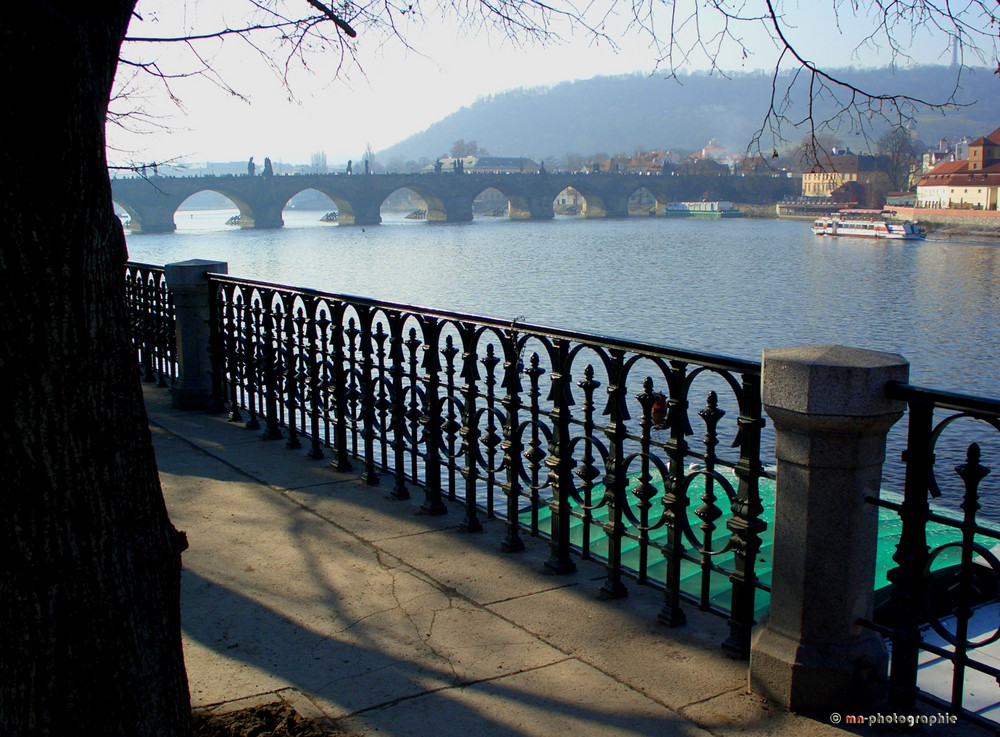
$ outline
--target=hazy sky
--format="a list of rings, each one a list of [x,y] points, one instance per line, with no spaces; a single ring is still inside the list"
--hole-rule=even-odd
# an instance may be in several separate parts
[[[182,107],[171,104],[163,84],[129,84],[129,99],[111,108],[139,107],[167,129],[146,126],[141,135],[109,126],[109,158],[115,163],[179,160],[190,162],[246,160],[250,155],[291,163],[307,163],[314,152],[324,152],[330,165],[359,157],[369,144],[377,151],[422,130],[448,114],[490,93],[596,76],[636,72],[666,77],[663,65],[657,72],[657,55],[644,34],[627,30],[628,17],[608,16],[603,26],[618,47],[561,27],[563,43],[519,47],[477,27],[463,27],[455,17],[443,21],[430,17],[402,28],[412,48],[373,33],[361,33],[356,46],[363,73],[355,69],[333,80],[340,59],[331,53],[309,55],[310,74],[293,67],[290,93],[254,50],[238,37],[198,45],[199,53],[244,100],[206,78],[172,80],[169,91],[181,101]],[[808,59],[827,66],[884,66],[890,61],[885,49],[867,47],[854,54],[866,27],[849,17],[832,15],[833,1],[803,0],[783,3],[793,41]],[[139,17],[130,30],[131,36],[161,36],[212,30],[243,12],[248,0],[221,0],[171,4],[163,0],[139,0]],[[747,22],[732,27],[751,50],[746,58],[734,43],[722,47],[718,66],[728,71],[774,68],[774,45],[761,23]],[[131,60],[156,61],[165,75],[191,68],[191,57],[180,44],[127,44],[122,57]],[[917,62],[942,63],[950,60],[945,40],[924,35],[906,43],[917,49]],[[718,16],[703,8],[700,20],[701,38],[710,38],[719,29]],[[683,70],[708,69],[707,55],[698,52]],[[121,67],[118,81],[129,83],[128,67]],[[306,7],[305,0],[288,0],[288,8]],[[666,15],[655,19],[658,29],[668,28]],[[749,15],[754,2],[746,2],[742,14]],[[683,38],[693,38],[694,28],[689,25]],[[678,9],[688,0],[677,0]]]

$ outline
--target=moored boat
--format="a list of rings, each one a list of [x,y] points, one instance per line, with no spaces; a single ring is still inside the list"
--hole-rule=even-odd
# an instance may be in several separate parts
[[[691,202],[669,202],[663,210],[663,215],[669,217],[729,218],[742,217],[742,213],[729,201],[693,201]]]

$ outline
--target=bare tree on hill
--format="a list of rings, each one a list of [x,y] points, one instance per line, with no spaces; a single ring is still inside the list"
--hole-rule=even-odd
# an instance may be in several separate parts
[[[909,189],[909,180],[911,172],[919,163],[923,149],[915,139],[905,131],[900,129],[893,129],[880,136],[876,143],[876,152],[887,157],[888,161],[888,175],[893,188],[898,191],[904,191]]]
[[[136,0],[109,0],[99,5],[54,0],[44,3],[13,3],[5,11],[0,54],[8,98],[22,104],[14,121],[24,137],[0,150],[0,223],[5,236],[0,252],[0,374],[5,396],[0,414],[0,444],[7,491],[2,516],[3,561],[0,570],[0,599],[6,618],[0,631],[0,733],[11,736],[81,734],[136,737],[190,735],[188,692],[181,648],[179,609],[180,556],[186,542],[167,519],[129,337],[122,270],[127,254],[120,222],[114,215],[106,160],[105,125],[133,112],[113,86],[131,71],[151,75],[170,93],[176,77],[198,73],[234,95],[213,55],[221,50],[262,54],[281,78],[292,80],[301,66],[323,66],[332,76],[353,68],[358,41],[407,44],[403,20],[422,11],[405,0],[328,5],[320,0],[248,0],[241,22],[210,14],[220,3],[186,5],[193,23],[161,36],[129,34],[130,23],[137,17]],[[843,94],[842,116],[863,122],[876,115],[904,115],[916,105],[949,103],[856,89],[816,68],[781,32],[789,20],[768,0],[755,15],[746,14],[749,3],[718,0],[684,6],[642,0],[598,6],[501,0],[493,3],[439,3],[443,16],[468,29],[484,25],[519,42],[554,42],[574,31],[613,44],[602,28],[607,14],[626,11],[652,39],[664,68],[672,72],[701,52],[715,60],[723,43],[742,45],[742,24],[770,24],[783,63],[798,63],[811,95]],[[996,64],[993,5],[971,1],[958,16],[924,1],[872,1],[846,6],[876,14],[872,36],[902,56],[896,42],[914,27],[939,26],[966,54],[978,51]],[[154,50],[167,43],[190,51],[185,68],[167,67]],[[762,130],[786,123],[785,99],[777,89]],[[709,15],[722,21],[722,31],[682,38]],[[816,132],[824,123],[808,119]]]

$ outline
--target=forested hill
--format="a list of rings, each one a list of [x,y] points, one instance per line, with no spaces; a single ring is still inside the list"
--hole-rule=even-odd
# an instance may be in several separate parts
[[[763,121],[771,94],[771,76],[763,73],[738,74],[730,78],[695,72],[676,81],[657,76],[631,75],[593,78],[546,87],[518,89],[482,98],[379,154],[379,162],[428,159],[447,154],[456,140],[472,141],[497,156],[561,157],[568,153],[581,154],[631,152],[637,148],[699,150],[711,139],[732,150],[742,150]],[[967,106],[945,113],[930,111],[918,115],[917,136],[926,144],[936,144],[942,137],[966,135],[977,137],[993,131],[1000,123],[1000,78],[985,68],[963,73],[956,99]],[[907,92],[928,100],[947,100],[955,86],[955,70],[941,65],[893,72],[887,69],[842,71],[852,83],[864,89],[882,92]],[[863,151],[866,147],[847,129],[838,134],[841,143]],[[786,137],[797,144],[807,132],[791,130]],[[804,87],[798,86],[795,97],[804,99]]]

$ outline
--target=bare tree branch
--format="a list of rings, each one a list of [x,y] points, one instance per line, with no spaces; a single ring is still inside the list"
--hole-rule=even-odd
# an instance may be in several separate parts
[[[316,8],[339,28],[351,38],[356,37],[357,33],[350,25],[337,15],[334,11],[318,0],[306,0],[309,4]]]
[[[207,46],[235,37],[246,43],[290,90],[296,70],[317,71],[316,59],[333,53],[335,62],[324,69],[333,78],[344,78],[351,70],[365,74],[358,61],[356,42],[363,37],[367,45],[393,45],[413,51],[406,22],[451,19],[466,33],[486,32],[512,45],[558,44],[574,36],[618,50],[623,39],[613,26],[649,42],[651,66],[676,80],[681,68],[705,66],[723,77],[733,71],[721,63],[734,51],[745,64],[754,54],[774,54],[771,99],[750,148],[771,153],[786,145],[791,132],[806,128],[811,145],[806,148],[817,160],[823,153],[822,137],[847,130],[868,140],[884,125],[904,127],[922,110],[944,111],[958,107],[956,95],[967,57],[1000,68],[997,58],[998,3],[994,0],[965,0],[959,7],[946,0],[830,0],[823,6],[834,14],[834,32],[843,35],[865,23],[855,40],[855,56],[867,51],[887,54],[891,64],[912,61],[912,50],[930,32],[949,44],[959,64],[954,89],[945,99],[931,99],[889,89],[867,89],[807,58],[793,37],[795,25],[782,0],[480,0],[432,0],[427,15],[418,0],[245,0],[247,12],[237,24],[222,19],[213,32],[129,36],[122,65],[146,72],[169,90],[169,81],[189,76],[203,76],[228,94],[247,99],[224,81]],[[166,69],[160,61],[132,51],[169,43],[183,45],[188,51],[188,66]],[[764,30],[771,45],[765,49],[751,36]]]

